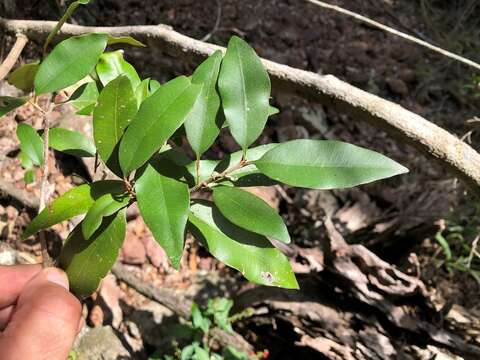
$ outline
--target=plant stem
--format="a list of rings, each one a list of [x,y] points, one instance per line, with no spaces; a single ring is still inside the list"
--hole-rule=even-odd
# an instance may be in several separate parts
[[[196,173],[195,185],[197,185],[199,184],[200,174],[200,158],[197,156],[195,165]]]
[[[226,169],[226,170],[219,174],[210,176],[208,179],[202,182],[197,184],[193,187],[190,190],[190,194],[191,194],[203,188],[208,186],[209,184],[214,183],[220,180],[222,180],[226,177],[233,172],[251,164],[252,162],[242,158],[240,162],[234,166],[230,168]]]
[[[44,59],[47,54],[48,48],[48,46],[56,35],[60,30],[63,25],[71,16],[76,9],[80,4],[78,1],[73,1],[75,2],[71,3],[64,14],[49,34],[47,38],[43,47],[43,57]]]
[[[48,192],[49,158],[49,111],[42,110],[44,121],[44,134],[43,132],[44,141],[43,154],[44,162],[42,166],[42,176],[40,190],[40,194],[39,213],[45,208],[49,196]],[[54,265],[54,261],[50,256],[48,252],[48,244],[47,244],[45,231],[41,231],[39,235],[40,242],[41,246],[42,258],[42,267],[49,267]],[[52,100],[49,101],[48,106],[49,108],[51,106]],[[39,108],[41,109],[38,105],[34,104]]]

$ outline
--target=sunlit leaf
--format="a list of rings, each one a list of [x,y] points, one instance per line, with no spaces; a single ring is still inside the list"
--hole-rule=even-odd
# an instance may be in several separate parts
[[[112,195],[110,192],[98,198],[90,208],[87,213],[82,223],[82,232],[85,239],[89,239],[93,234],[100,226],[102,222],[103,218],[110,216],[114,214],[120,210],[128,205],[130,200],[129,196],[125,194],[117,195]]]
[[[142,217],[156,240],[166,252],[174,267],[178,269],[183,252],[184,244],[184,233],[189,211],[189,190],[186,184],[160,174],[150,163],[136,182],[135,187],[138,204]]]
[[[262,173],[273,179],[292,186],[319,189],[330,189],[351,187],[408,172],[408,169],[383,155],[354,145],[338,141],[324,140],[315,140],[299,139],[280,144],[266,153],[254,163]]]
[[[123,58],[123,50],[117,50],[119,51],[107,52],[101,55],[96,67],[96,71],[101,82],[105,86],[112,81],[121,75],[126,75],[130,79],[132,88],[135,89],[140,84],[141,80],[134,67]]]
[[[43,211],[38,214],[26,228],[22,235],[22,240],[41,230],[48,228],[53,225],[72,218],[75,216],[85,214],[98,198],[107,193],[117,194],[121,194],[125,192],[123,181],[109,180],[104,181],[100,181],[90,184],[81,185],[70,190],[51,202]]]
[[[119,37],[109,36],[108,41],[108,45],[121,44],[126,44],[138,47],[146,47],[146,45],[130,36],[121,36]]]
[[[191,83],[187,77],[182,76],[170,81],[149,97],[143,102],[137,114],[126,131],[124,136],[121,141],[119,150],[120,164],[124,174],[127,175],[145,163],[154,153],[158,151],[173,134],[182,124],[192,108],[201,89],[201,86]]]
[[[198,158],[213,144],[220,131],[222,124],[217,123],[217,115],[220,105],[220,98],[217,92],[216,87],[220,66],[222,59],[222,52],[216,51],[196,69],[192,77],[192,83],[203,85],[201,92],[196,101],[191,112],[187,117],[184,124],[188,141]]]
[[[80,298],[84,298],[92,294],[98,287],[101,281],[107,274],[114,264],[117,258],[125,237],[126,228],[125,211],[121,210],[115,215],[103,219],[102,224],[93,235],[89,239],[85,239],[82,232],[80,224],[72,231],[65,244],[60,255],[59,260],[60,267],[65,270],[69,278],[70,290]]]
[[[35,171],[33,170],[27,170],[24,175],[24,181],[26,184],[30,184],[34,182],[35,182],[36,176]]]
[[[91,140],[81,133],[61,128],[52,128],[49,132],[49,146],[54,149],[61,152],[75,156],[82,157],[90,157],[95,156],[96,150],[95,146]]]
[[[136,96],[138,106],[149,96],[150,96],[149,86],[150,80],[149,78],[142,80],[135,90],[135,98]]]
[[[45,59],[40,65],[34,81],[36,95],[51,92],[58,91],[74,84],[88,75],[95,66],[107,43],[108,35],[93,33],[91,34],[71,37],[59,43]]]
[[[265,201],[250,193],[240,189],[231,187],[220,186],[213,189],[213,198],[216,205],[222,214],[231,222],[238,226],[255,233],[287,243],[290,243],[290,236],[281,216],[272,209]]]
[[[271,87],[269,77],[259,58],[251,47],[244,41],[238,37],[234,36],[230,39],[228,46],[227,51],[223,60],[218,81],[219,90],[226,120],[228,124],[233,137],[244,151],[257,139],[263,130],[270,112],[269,100]]]
[[[128,125],[132,120],[137,112],[137,102],[129,79],[123,75],[110,82],[102,91],[98,99],[98,103],[93,114],[93,132],[95,144],[100,157],[113,172],[119,176],[122,175],[118,159],[118,149],[119,143]]]
[[[203,243],[216,258],[239,271],[249,280],[258,284],[297,289],[298,285],[288,259],[264,237],[247,231],[234,225],[225,218],[212,203],[204,201],[197,201],[191,207],[191,212],[189,216],[189,228],[197,239]]]
[[[97,101],[99,94],[98,88],[96,82],[88,82],[78,87],[70,97],[68,101],[70,103],[77,109],[78,109],[77,114],[82,115],[91,115]]]
[[[43,165],[44,159],[43,148],[44,144],[42,139],[35,129],[31,125],[25,124],[19,124],[16,133],[18,138],[20,142],[20,148],[23,154],[27,155],[35,165]]]

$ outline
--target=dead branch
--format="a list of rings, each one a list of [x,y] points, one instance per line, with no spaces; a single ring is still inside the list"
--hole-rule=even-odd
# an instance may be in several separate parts
[[[431,44],[428,42],[402,32],[378,22],[367,17],[341,7],[336,5],[329,4],[323,1],[315,0],[306,0],[306,1],[326,9],[332,10],[355,19],[381,30],[397,36],[433,51],[451,59],[453,59],[476,69],[480,71],[480,64],[473,61]]]
[[[414,146],[424,153],[439,161],[450,171],[461,178],[472,188],[473,192],[480,195],[480,155],[475,150],[452,134],[420,116],[413,113],[396,104],[359,89],[330,75],[320,75],[266,60],[262,60],[273,80],[282,90],[307,97],[338,109],[367,122],[406,143]],[[88,27],[65,24],[57,37],[59,40],[68,36],[94,32],[103,32],[118,36],[132,36],[173,56],[184,58],[204,58],[219,49],[225,51],[224,48],[193,39],[179,33],[164,25],[150,26],[102,27]],[[33,40],[43,41],[57,23],[48,21],[12,20],[0,18],[0,28],[10,34],[21,32]]]
[[[33,195],[23,190],[16,188],[14,184],[8,182],[0,178],[0,198],[11,198],[13,205],[14,205],[20,208],[26,208],[32,211],[36,211],[39,207],[39,199]]]
[[[17,33],[16,38],[16,42],[3,62],[0,66],[0,81],[4,79],[13,67],[18,59],[20,55],[28,41],[28,37],[21,33]]]
[[[112,269],[112,273],[119,279],[146,297],[159,303],[165,306],[181,317],[186,319],[190,318],[192,302],[174,291],[156,287],[141,280],[137,277],[125,266],[118,263]],[[238,350],[250,354],[255,351],[250,344],[244,340],[242,336],[234,332],[230,333],[218,328],[212,329],[212,336],[223,346],[232,346]]]

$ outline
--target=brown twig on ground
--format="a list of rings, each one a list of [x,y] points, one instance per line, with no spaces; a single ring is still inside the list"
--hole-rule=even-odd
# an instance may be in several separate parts
[[[343,8],[339,6],[330,4],[323,1],[315,0],[305,0],[308,2],[323,8],[335,11],[348,16],[381,30],[395,35],[440,54],[449,58],[460,62],[476,69],[480,71],[480,64],[477,63],[471,60],[431,44],[428,42],[417,38],[411,35],[402,32],[378,22],[367,17]]]
[[[14,45],[7,56],[3,62],[0,66],[0,81],[4,79],[8,74],[15,64],[24,48],[28,41],[27,36],[21,33],[17,33],[16,40]]]
[[[171,310],[179,316],[186,319],[190,319],[192,302],[174,291],[156,287],[139,279],[125,266],[118,263],[112,268],[112,273],[119,279],[146,297],[163,305]],[[253,347],[240,335],[234,332],[230,333],[218,328],[212,329],[212,335],[223,347],[232,346],[238,350],[250,354],[254,352]]]
[[[321,75],[283,65],[267,60],[262,61],[279,89],[315,100],[334,107],[369,123],[375,127],[384,130],[404,143],[414,146],[438,161],[469,185],[475,194],[480,195],[480,154],[455,136],[422,117],[409,111],[398,105],[357,88],[330,75]],[[95,32],[102,32],[117,36],[132,36],[143,42],[153,45],[170,55],[182,58],[194,57],[200,59],[207,57],[216,50],[226,50],[221,47],[196,40],[176,32],[167,26],[89,27],[65,24],[56,39],[60,40],[69,36]],[[24,32],[31,40],[43,40],[57,23],[48,21],[12,20],[0,18],[0,28],[7,33]]]

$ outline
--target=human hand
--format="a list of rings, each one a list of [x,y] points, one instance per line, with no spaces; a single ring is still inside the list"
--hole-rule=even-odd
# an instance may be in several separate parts
[[[18,359],[41,360],[62,360],[66,359],[81,325],[81,304],[68,290],[68,280],[66,274],[58,269],[52,268],[42,269],[37,265],[20,265],[18,266],[0,266],[0,358],[4,360]]]

